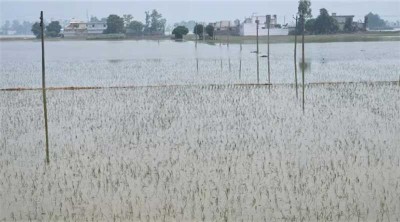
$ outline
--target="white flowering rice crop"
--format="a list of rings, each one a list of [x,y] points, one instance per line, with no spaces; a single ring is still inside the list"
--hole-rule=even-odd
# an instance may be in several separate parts
[[[45,164],[43,117],[41,91],[0,91],[0,220],[32,220],[103,221],[118,220],[141,221],[328,221],[400,221],[400,86],[393,84],[358,84],[307,85],[306,112],[302,113],[300,100],[296,100],[294,88],[288,85],[274,85],[269,93],[267,87],[233,86],[182,86],[87,90],[48,90],[48,105],[50,148],[50,165]]]

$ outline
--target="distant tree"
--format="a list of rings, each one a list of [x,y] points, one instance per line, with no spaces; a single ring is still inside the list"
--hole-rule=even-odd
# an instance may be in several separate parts
[[[196,24],[196,22],[192,20],[188,21],[182,21],[178,23],[176,23],[175,22],[174,27],[180,26],[184,26],[188,28],[189,30],[193,30]]]
[[[182,39],[184,34],[185,36],[189,31],[186,27],[182,26],[179,26],[175,28],[172,32],[173,35],[175,35],[175,38],[178,39]]]
[[[312,15],[311,4],[310,0],[299,0],[298,11],[299,18],[297,28],[297,32],[298,34],[302,34],[303,32],[303,26],[305,26],[305,21],[310,18],[312,18]]]
[[[11,21],[7,20],[6,21],[2,27],[2,30],[4,35],[8,35],[8,32],[10,28],[10,22]]]
[[[21,34],[27,35],[31,34],[31,31],[32,23],[27,21],[25,21],[22,23],[23,33]]]
[[[353,32],[354,30],[353,26],[352,22],[353,23],[351,18],[346,18],[345,24],[344,27],[344,31],[347,32]]]
[[[380,18],[381,17],[377,14],[374,14],[371,12],[366,15],[367,24],[367,28],[372,29],[378,29],[385,28],[386,26],[386,24],[384,20]]]
[[[205,29],[206,29],[206,33],[207,33],[209,37],[213,37],[214,35],[214,26],[213,26],[209,24],[210,25],[207,25]]]
[[[151,20],[150,12],[149,11],[145,11],[145,24],[144,31],[145,33],[149,33],[150,32]]]
[[[339,27],[337,21],[329,15],[328,11],[324,8],[323,8],[321,9],[320,10],[320,14],[316,19],[314,25],[314,33],[317,34],[328,34],[335,33],[338,31]]]
[[[61,26],[58,21],[53,21],[47,26],[46,27],[46,36],[51,37],[58,37],[60,33],[61,29]]]
[[[314,32],[314,28],[316,19],[310,19],[306,21],[305,26],[305,31],[311,34],[315,33]]]
[[[42,34],[41,36],[41,27],[39,22],[37,22],[33,24],[31,29],[32,33],[37,37],[35,38],[41,38]]]
[[[150,12],[146,12],[146,25],[147,29],[146,31],[151,34],[152,33],[164,33],[165,29],[166,19],[164,19],[162,18],[162,14],[158,13],[157,10],[153,9],[151,14],[148,13]]]
[[[127,27],[127,33],[136,35],[140,35],[143,34],[144,24],[142,22],[138,21],[134,21],[136,20],[132,21],[131,21]]]
[[[127,26],[131,23],[131,22],[133,18],[134,17],[130,14],[125,14],[123,15],[124,25]]]
[[[91,16],[90,21],[91,22],[100,22],[100,20],[95,16]]]
[[[204,27],[202,24],[198,24],[194,27],[193,32],[196,36],[197,35],[200,39],[201,38],[203,37],[203,33]]]
[[[108,18],[107,19],[107,26],[106,30],[102,31],[106,34],[115,33],[124,33],[124,20],[120,16],[113,14],[111,16],[110,14]]]

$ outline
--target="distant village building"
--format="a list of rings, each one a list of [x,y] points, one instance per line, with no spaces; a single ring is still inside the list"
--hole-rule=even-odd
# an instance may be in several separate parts
[[[105,22],[99,21],[97,22],[88,22],[87,25],[87,31],[88,35],[94,35],[103,34],[103,31],[107,29],[107,23]]]
[[[79,21],[72,19],[69,24],[64,28],[63,33],[62,33],[64,37],[83,37],[87,35],[87,23],[82,21]]]
[[[332,18],[336,20],[339,26],[339,31],[344,31],[345,23],[346,25],[346,20],[348,20],[348,19],[352,22],[349,24],[353,24],[353,21],[354,15],[337,15],[336,13],[332,13]]]
[[[225,21],[218,21],[213,23],[209,23],[214,27],[214,34],[217,35],[239,35],[240,27],[240,22],[239,20],[235,20],[234,22],[227,20],[223,20]]]
[[[249,18],[246,18],[242,24],[240,26],[240,35],[243,36],[256,36],[257,34],[257,27],[256,20],[260,21],[259,22],[258,36],[264,36],[268,35],[267,22],[267,16],[256,16],[254,15]],[[274,16],[270,16],[270,35],[288,35],[289,31],[289,29],[285,27],[286,28],[282,28],[282,27],[277,21],[277,15],[272,15]]]

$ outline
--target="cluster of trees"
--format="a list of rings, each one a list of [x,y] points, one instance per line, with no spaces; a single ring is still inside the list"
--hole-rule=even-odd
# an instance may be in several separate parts
[[[1,34],[5,35],[9,35],[12,30],[14,35],[28,35],[32,34],[31,29],[33,23],[27,21],[23,21],[21,24],[18,20],[13,20],[12,23],[8,20],[6,20],[4,24],[1,27]]]
[[[298,34],[302,34],[304,29],[305,33],[314,34],[333,34],[339,32],[339,31],[346,32],[355,32],[358,28],[354,26],[351,18],[347,18],[344,25],[341,30],[339,29],[339,25],[336,19],[329,15],[328,10],[324,8],[320,9],[320,15],[316,18],[312,18],[311,4],[310,0],[299,0],[298,12],[299,20],[298,18],[297,29],[294,31]],[[379,15],[370,13],[365,16],[364,21],[364,28],[377,29],[387,28],[386,22],[379,17]]]
[[[145,14],[145,23],[135,20],[133,20],[133,16],[129,14],[126,14],[121,17],[117,15],[113,14],[108,16],[106,20],[107,24],[107,29],[103,31],[105,34],[114,33],[124,33],[132,35],[152,35],[156,34],[159,35],[163,35],[165,30],[166,20],[162,16],[157,10],[152,10],[152,12],[146,11]]]
[[[60,37],[61,26],[59,22],[60,21],[53,21],[46,26],[45,27],[45,36],[48,37]],[[31,29],[32,33],[37,37],[35,38],[41,38],[41,27],[39,22],[37,22],[33,24]]]
[[[193,32],[199,39],[203,38],[205,33],[211,38],[214,37],[214,27],[211,25],[210,24],[205,27],[201,24],[195,24],[193,28]],[[189,31],[190,30],[186,27],[182,25],[180,25],[176,27],[175,28],[172,32],[176,39],[182,39],[184,35],[186,35]]]
[[[321,9],[320,10],[320,15],[315,19],[312,18],[306,21],[305,25],[305,29],[308,33],[313,34],[332,34],[338,32],[339,28],[339,24],[338,23],[333,17],[329,15],[328,11],[324,8],[323,8]],[[350,29],[352,25],[352,20],[349,20],[350,23],[347,28]],[[345,22],[348,23],[348,21]]]
[[[378,14],[374,14],[371,12],[365,16],[365,20],[369,29],[380,29],[387,28],[387,26],[386,22],[382,19],[380,17]]]

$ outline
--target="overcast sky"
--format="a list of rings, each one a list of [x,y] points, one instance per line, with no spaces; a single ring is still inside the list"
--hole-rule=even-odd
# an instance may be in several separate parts
[[[191,20],[208,22],[220,20],[231,20],[238,19],[242,20],[254,13],[261,15],[270,14],[278,14],[278,22],[283,23],[284,17],[286,18],[286,22],[290,22],[292,17],[297,12],[297,4],[298,0],[290,0],[236,1],[198,1],[191,0],[169,1],[164,0],[152,1],[96,1],[92,0],[80,1],[51,0],[45,1],[27,0],[23,1],[19,0],[0,0],[0,18],[2,23],[6,20],[19,20],[36,21],[42,9],[44,11],[46,20],[67,20],[74,18],[86,21],[87,15],[93,15],[99,18],[106,17],[110,14],[132,14],[135,20],[144,21],[144,11],[148,10],[157,9],[167,20],[167,24],[174,24],[175,22]],[[394,0],[390,1],[384,0],[367,1],[357,0],[311,0],[312,4],[312,13],[315,18],[319,13],[319,8],[325,8],[331,13],[356,15],[355,20],[362,19],[364,15],[371,11],[380,15],[384,20],[395,21],[400,20],[400,0]]]

